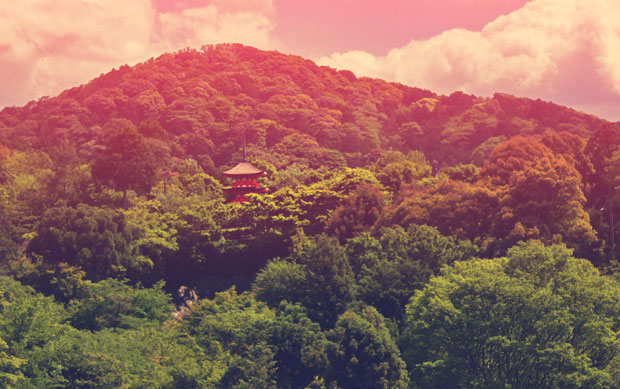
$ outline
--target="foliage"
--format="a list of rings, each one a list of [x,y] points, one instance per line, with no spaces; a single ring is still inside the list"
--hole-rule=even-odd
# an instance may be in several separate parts
[[[126,193],[130,189],[143,193],[148,192],[153,184],[156,171],[156,160],[152,151],[130,121],[119,119],[113,119],[104,126],[104,130],[102,144],[103,148],[97,155],[93,163],[93,177],[105,184],[111,183],[117,189]]]
[[[614,271],[617,224],[620,133],[617,124],[547,102],[499,94],[484,98],[457,92],[444,96],[428,91],[318,66],[303,58],[236,45],[226,44],[162,55],[135,66],[123,66],[78,87],[0,113],[0,387],[166,388],[263,387],[294,388],[389,387],[610,387],[619,381],[617,275],[602,276],[585,260],[577,260],[561,243],[610,273]],[[241,159],[244,138],[251,163],[268,173],[260,182],[270,192],[251,196],[245,205],[225,203],[223,172]],[[542,240],[510,246],[533,237]],[[477,255],[500,258],[479,261]]]
[[[501,197],[500,207],[494,234],[501,237],[505,236],[511,244],[528,237],[539,238],[547,242],[564,241],[571,247],[580,249],[591,246],[596,240],[596,233],[591,226],[589,218],[583,207],[586,201],[580,181],[580,175],[572,164],[560,155],[554,154],[544,145],[530,138],[516,137],[495,148],[485,165],[482,174],[488,176],[492,184],[498,187]]]
[[[586,261],[573,258],[571,251],[559,245],[545,247],[540,241],[530,241],[511,248],[506,258],[457,262],[451,267],[444,268],[441,276],[432,279],[424,289],[416,293],[407,307],[406,325],[402,340],[403,353],[413,380],[419,387],[472,386],[495,387],[501,386],[522,387],[607,387],[611,378],[605,370],[619,350],[620,344],[615,331],[620,303],[617,284],[612,280],[602,276]]]
[[[329,337],[337,346],[330,351],[331,356],[328,376],[333,378],[342,387],[390,388],[407,388],[409,381],[405,364],[400,357],[400,353],[395,342],[391,337],[383,321],[382,316],[372,307],[362,306],[354,310],[348,310],[341,314],[333,330],[329,332]]]
[[[328,220],[325,230],[329,233],[338,236],[343,243],[345,239],[356,236],[373,226],[379,218],[385,202],[384,196],[380,191],[378,187],[367,184],[361,184],[353,193],[344,200],[342,205],[335,209],[332,218]]]
[[[163,282],[155,284],[153,288],[146,289],[133,287],[123,282],[112,279],[108,279],[96,283],[88,284],[86,296],[78,300],[74,300],[70,306],[71,318],[71,323],[75,328],[96,331],[106,328],[131,328],[136,329],[147,326],[157,326],[171,318],[171,312],[170,297],[162,291]]]
[[[122,275],[129,269],[138,269],[149,265],[133,251],[131,246],[132,232],[123,213],[112,209],[96,207],[80,204],[76,208],[61,206],[48,209],[43,215],[36,229],[36,234],[27,246],[29,252],[41,255],[48,261],[53,263],[64,262],[82,267],[93,280],[103,279],[112,276]]]
[[[356,275],[360,299],[376,308],[386,317],[400,319],[404,311],[403,307],[416,290],[422,288],[432,275],[438,274],[441,267],[459,260],[469,260],[477,251],[469,241],[457,241],[452,237],[445,237],[432,227],[412,225],[406,230],[399,227],[381,230],[379,239],[368,236],[362,236],[358,239],[353,239],[347,242],[347,251],[354,269],[358,269]]]
[[[153,316],[154,307],[158,306],[145,290],[133,290],[134,322],[125,319],[125,323],[137,324],[145,309],[149,317],[158,325],[138,326],[131,330],[113,329],[103,329],[97,332],[79,331],[64,323],[69,314],[61,305],[54,303],[49,297],[45,297],[3,276],[0,280],[0,379],[10,387],[73,387],[78,388],[143,387],[172,388],[176,387],[193,388],[214,387],[222,376],[225,363],[225,354],[206,355],[190,336],[180,332],[176,326],[161,328],[162,313]],[[101,292],[103,284],[92,286]],[[125,294],[130,294],[125,285]]]
[[[428,187],[418,186],[407,190],[388,207],[375,227],[397,225],[404,227],[415,224],[420,225],[424,224],[436,227],[443,235],[455,235],[459,238],[471,240],[484,251],[489,249],[490,242],[494,242],[493,227],[500,200],[499,195],[494,188],[489,188],[482,185],[446,179],[438,182]]]
[[[428,163],[423,153],[418,151],[412,152],[405,156],[401,152],[395,151],[387,151],[379,157],[375,165],[375,170],[378,180],[385,186],[389,188],[394,192],[398,191],[402,185],[410,184],[423,178],[430,176],[431,172],[431,167]]]
[[[353,300],[356,293],[353,273],[349,264],[344,248],[339,245],[336,239],[321,235],[315,238],[309,238],[304,235],[298,235],[294,243],[294,247],[291,259],[302,266],[305,274],[299,292],[299,302],[309,309],[308,313],[310,318],[317,321],[324,326],[332,325],[337,317],[344,309],[347,303]]]
[[[266,267],[258,273],[255,283],[258,297],[275,307],[283,300],[300,303],[307,308],[309,317],[324,326],[330,326],[343,310],[348,302],[352,301],[356,293],[354,277],[344,249],[336,239],[321,235],[315,238],[310,238],[302,234],[297,234],[294,239],[294,250],[289,258],[290,262],[279,260],[269,262]]]
[[[319,324],[309,319],[305,308],[298,304],[293,304],[283,301],[276,310],[276,319],[273,325],[272,343],[277,351],[274,356],[276,362],[278,387],[304,387],[310,384],[314,377],[324,374],[329,363],[328,356],[328,350],[331,345]]]

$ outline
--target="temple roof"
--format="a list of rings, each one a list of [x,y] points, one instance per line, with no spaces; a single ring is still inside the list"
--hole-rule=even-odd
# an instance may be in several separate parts
[[[241,162],[231,169],[226,171],[221,174],[228,177],[257,176],[261,176],[265,174],[264,171],[259,170],[251,164],[247,162]]]

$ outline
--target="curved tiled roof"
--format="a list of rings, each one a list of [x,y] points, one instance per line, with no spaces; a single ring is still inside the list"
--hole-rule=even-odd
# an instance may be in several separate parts
[[[260,176],[265,174],[264,171],[259,170],[251,164],[247,162],[241,162],[231,169],[226,171],[221,174],[228,177],[245,176]]]

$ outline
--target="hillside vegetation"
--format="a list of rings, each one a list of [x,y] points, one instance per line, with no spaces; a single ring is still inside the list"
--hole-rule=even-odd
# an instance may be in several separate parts
[[[217,45],[165,55],[134,66],[122,66],[81,86],[0,113],[0,382],[10,387],[238,387],[242,388],[553,387],[609,387],[620,381],[620,289],[615,239],[620,211],[620,126],[553,103],[501,94],[486,99],[458,92],[446,95],[319,66],[303,58],[236,45]],[[260,182],[271,190],[242,205],[227,203],[222,188],[229,184],[221,173],[242,160],[242,138],[247,139],[249,161],[268,173]]]

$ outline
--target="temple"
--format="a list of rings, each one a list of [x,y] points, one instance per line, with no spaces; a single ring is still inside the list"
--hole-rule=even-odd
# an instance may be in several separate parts
[[[249,193],[265,193],[269,189],[261,187],[259,183],[255,181],[256,178],[267,175],[266,173],[258,169],[244,159],[244,161],[238,164],[233,168],[222,173],[225,176],[234,179],[232,185],[223,189],[224,191],[229,197],[230,202],[235,203],[246,203],[248,200],[246,195]]]

